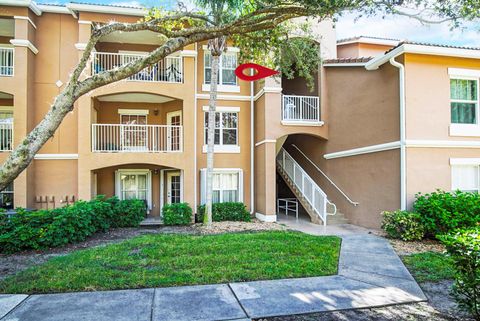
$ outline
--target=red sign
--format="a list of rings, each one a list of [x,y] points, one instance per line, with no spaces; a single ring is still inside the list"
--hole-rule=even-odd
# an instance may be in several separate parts
[[[268,77],[279,73],[279,72],[263,66],[253,63],[246,63],[240,65],[235,69],[235,73],[237,77],[245,81],[253,81]],[[253,75],[247,75],[243,72],[248,69],[252,69],[256,71],[257,72]]]

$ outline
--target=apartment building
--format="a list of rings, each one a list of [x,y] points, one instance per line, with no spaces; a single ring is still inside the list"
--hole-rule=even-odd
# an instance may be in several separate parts
[[[238,64],[238,48],[229,46],[221,61],[215,142],[214,201],[241,201],[258,218],[265,221],[276,221],[278,202],[297,201],[313,221],[321,224],[332,222],[338,217],[355,224],[378,227],[381,211],[409,207],[416,192],[428,192],[437,188],[479,190],[480,146],[478,120],[478,83],[480,76],[480,51],[473,48],[442,47],[363,37],[337,42],[332,24],[325,22],[316,27],[323,58],[314,90],[310,91],[301,79],[270,78],[252,83],[237,79],[233,73]],[[55,134],[36,156],[34,161],[0,197],[2,207],[52,208],[79,199],[89,199],[98,195],[146,199],[150,218],[160,218],[161,208],[167,203],[186,202],[195,208],[204,201],[206,156],[206,113],[209,95],[210,57],[203,42],[186,47],[126,80],[102,87],[80,98]],[[147,13],[141,8],[70,3],[63,5],[42,5],[29,0],[20,1],[0,0],[0,162],[7,157],[9,152],[43,117],[56,95],[61,91],[84,49],[90,35],[92,22],[135,22]],[[145,55],[159,44],[158,36],[149,32],[111,34],[100,40],[92,55],[87,76],[114,68]]]

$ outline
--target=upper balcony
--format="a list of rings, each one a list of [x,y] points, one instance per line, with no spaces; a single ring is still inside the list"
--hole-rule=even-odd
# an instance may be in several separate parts
[[[13,144],[13,96],[2,92],[0,92],[0,109],[0,152],[8,152],[12,150]]]
[[[182,57],[178,56],[170,56],[155,64],[144,69],[138,73],[126,79],[132,81],[158,82],[183,83],[183,68]],[[94,52],[92,55],[92,75],[104,71],[112,70],[121,66],[142,58],[146,56],[146,54],[123,53],[99,52]]]
[[[321,116],[319,98],[318,96],[310,96],[288,95],[282,95],[282,124],[287,125],[320,125],[324,123],[321,120]]]
[[[102,37],[95,47],[95,52],[92,53],[91,62],[91,71],[92,75],[105,71],[109,71],[145,57],[151,52],[159,47],[165,41],[155,33],[148,31],[138,31],[128,33],[116,32]],[[146,82],[184,83],[184,71],[183,58],[178,51],[172,54],[161,61],[140,71],[136,74],[126,79],[127,81]]]
[[[15,20],[6,18],[0,18],[0,77],[12,77],[14,74],[14,48],[9,41],[14,38],[15,34]]]
[[[0,45],[0,76],[8,76],[10,77],[14,75],[14,48],[12,47],[7,47],[1,44]]]
[[[96,123],[91,124],[91,151],[95,153],[174,153],[183,151],[183,126],[182,122],[183,110],[183,101],[159,95],[140,93],[120,93],[94,98],[94,118]]]

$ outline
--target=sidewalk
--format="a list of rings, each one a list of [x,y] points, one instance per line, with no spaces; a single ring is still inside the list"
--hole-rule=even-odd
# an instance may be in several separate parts
[[[18,321],[89,320],[115,321],[132,320],[179,321],[248,320],[255,318],[359,308],[375,307],[396,304],[425,301],[426,297],[387,241],[379,237],[366,234],[342,235],[342,244],[340,256],[338,275],[332,276],[208,285],[147,289],[38,295],[0,295],[0,320]]]

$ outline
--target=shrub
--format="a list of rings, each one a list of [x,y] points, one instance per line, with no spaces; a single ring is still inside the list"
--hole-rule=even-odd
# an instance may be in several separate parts
[[[422,226],[420,215],[416,213],[405,211],[398,210],[391,212],[386,211],[382,213],[383,215],[382,227],[391,238],[401,239],[405,241],[409,241],[420,240],[424,237],[425,231],[423,224]]]
[[[60,246],[85,240],[89,236],[98,231],[105,231],[114,226],[137,226],[147,213],[143,201],[135,200],[120,201],[115,198],[110,199],[100,196],[90,201],[78,201],[71,205],[51,210],[40,210],[32,212],[28,212],[18,207],[17,213],[8,219],[0,212],[0,252],[11,253],[23,250],[36,249],[34,250]]]
[[[112,205],[113,211],[111,222],[113,227],[135,227],[139,225],[141,221],[145,218],[147,210],[147,204],[142,200],[119,200],[117,197],[113,197],[108,200]]]
[[[417,194],[414,206],[414,211],[419,214],[428,235],[433,237],[439,234],[445,234],[460,228],[466,228],[475,227],[480,221],[480,194],[467,192],[456,191],[451,193],[439,190],[430,194]]]
[[[226,202],[224,203],[214,203],[212,207],[212,220],[216,222],[223,221],[243,221],[250,222],[251,220],[250,213],[246,210],[246,206],[240,202]],[[198,207],[197,216],[197,220],[202,223],[205,211],[205,204]]]
[[[438,237],[445,244],[448,254],[452,258],[456,272],[455,277],[455,281],[452,292],[460,307],[470,312],[480,321],[480,227],[476,228],[461,230],[456,233]]]
[[[176,203],[164,205],[162,211],[163,217],[163,221],[165,225],[187,225],[192,223],[192,209],[188,203]]]

